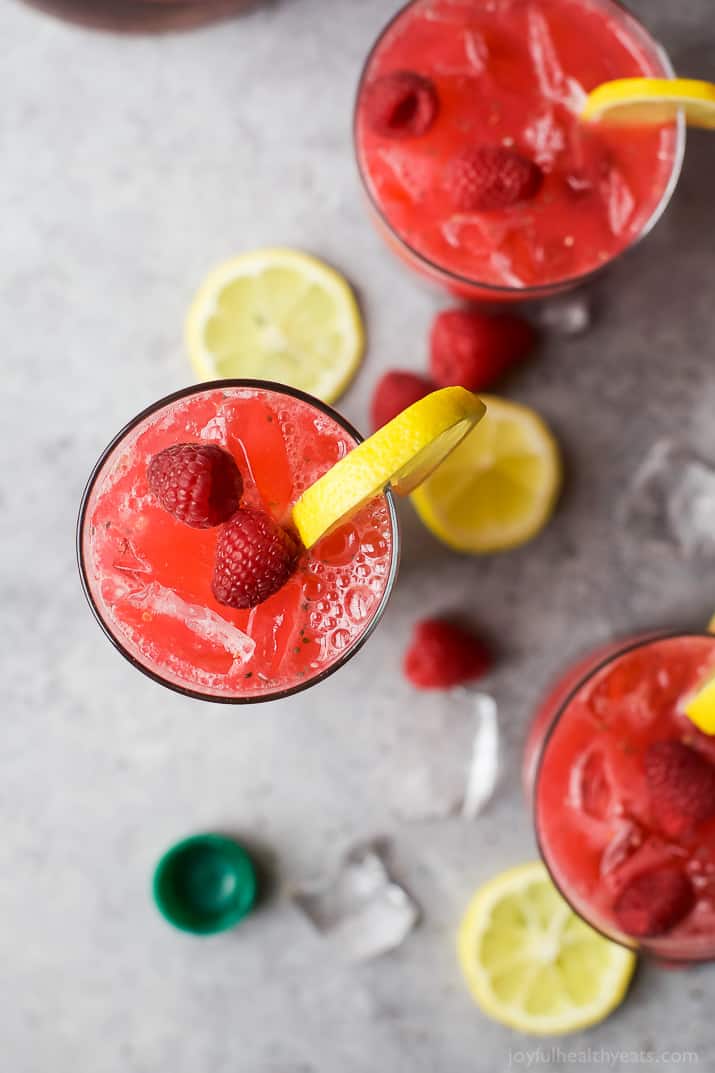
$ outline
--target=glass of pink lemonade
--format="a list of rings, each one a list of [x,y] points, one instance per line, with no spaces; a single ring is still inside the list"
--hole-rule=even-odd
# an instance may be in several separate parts
[[[625,77],[673,77],[668,57],[643,27],[614,0],[411,0],[387,25],[369,55],[359,84],[354,117],[354,141],[359,170],[379,232],[406,264],[463,299],[505,301],[544,297],[584,283],[648,232],[665,209],[677,182],[684,146],[683,124],[621,128],[585,124],[578,117],[587,93],[603,82]]]
[[[395,508],[389,492],[373,500],[300,557],[295,571],[278,591],[253,609],[240,609],[217,603],[210,583],[220,527],[198,529],[182,523],[164,509],[149,490],[147,473],[150,459],[168,447],[185,442],[219,445],[233,456],[243,480],[242,507],[265,511],[280,525],[289,525],[291,508],[300,494],[360,441],[360,435],[330,407],[296,390],[262,381],[224,380],[180,390],[143,411],[116,436],[99,459],[84,493],[78,523],[78,556],[84,591],[97,620],[110,640],[131,663],[155,680],[182,693],[203,699],[235,703],[274,699],[294,693],[325,678],[349,659],[372,632],[383,612],[396,577],[399,554],[399,535]]]
[[[715,672],[715,635],[678,634],[648,637],[603,648],[570,671],[555,685],[537,712],[526,748],[525,781],[533,799],[535,827],[541,854],[557,886],[576,912],[607,937],[670,961],[685,962],[715,958],[715,738],[702,733],[684,714],[687,701]]]

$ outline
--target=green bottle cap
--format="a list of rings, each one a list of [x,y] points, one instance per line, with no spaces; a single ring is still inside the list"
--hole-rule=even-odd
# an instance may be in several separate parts
[[[257,894],[257,881],[256,870],[251,857],[243,847],[231,839],[217,834],[199,834],[181,841],[170,848],[158,862],[153,879],[153,898],[162,916],[171,924],[180,930],[199,935],[215,934],[232,928],[253,909]]]

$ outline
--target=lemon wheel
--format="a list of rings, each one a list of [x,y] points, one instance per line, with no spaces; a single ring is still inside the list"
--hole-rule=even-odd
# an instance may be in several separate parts
[[[219,378],[255,378],[279,382],[302,390],[326,402],[333,402],[343,392],[359,367],[364,349],[364,332],[356,300],[348,283],[338,272],[314,257],[292,249],[272,248],[246,252],[218,266],[205,278],[191,304],[185,324],[186,345],[197,376],[204,381]]]
[[[551,515],[560,491],[562,468],[559,448],[549,428],[532,409],[505,399],[484,395],[483,400],[487,408],[485,417],[443,464],[412,496],[413,503],[424,524],[443,542],[456,551],[477,554],[500,551],[525,543],[539,532]]]
[[[492,1018],[522,1033],[537,1035],[561,1035],[596,1024],[614,1010],[624,998],[637,962],[634,953],[604,938],[576,916],[557,891],[541,862],[533,862],[505,871],[487,882],[476,892],[461,923],[458,938],[458,958],[470,992],[481,1009]]]

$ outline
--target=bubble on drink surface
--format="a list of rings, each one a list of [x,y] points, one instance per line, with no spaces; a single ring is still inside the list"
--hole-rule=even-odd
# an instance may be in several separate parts
[[[390,875],[386,861],[387,849],[383,842],[370,842],[357,845],[346,853],[334,875],[295,885],[290,892],[291,899],[319,933],[329,941],[338,955],[348,961],[360,961],[376,957],[400,946],[419,921],[419,910],[412,898]]]
[[[379,727],[379,755],[373,770],[373,779],[377,791],[393,813],[401,819],[414,822],[444,819],[451,816],[473,819],[485,808],[496,788],[499,772],[499,735],[497,707],[493,697],[470,688],[462,687],[447,691],[417,691],[404,681],[378,697],[372,715]]]
[[[375,595],[371,589],[365,586],[360,585],[356,585],[345,594],[345,603],[347,614],[350,620],[358,624],[362,623],[368,618],[375,603]]]
[[[592,301],[590,295],[582,291],[572,293],[545,300],[541,303],[535,313],[536,321],[546,332],[561,336],[575,336],[586,333],[591,326],[593,318]]]
[[[675,552],[685,559],[700,558],[715,559],[715,464],[698,455],[686,445],[669,439],[655,442],[637,469],[618,507],[618,520],[627,545],[644,552],[655,553],[664,558]]]

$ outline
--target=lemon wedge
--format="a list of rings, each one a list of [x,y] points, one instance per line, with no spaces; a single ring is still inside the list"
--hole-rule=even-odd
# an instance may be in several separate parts
[[[581,113],[581,118],[586,121],[625,125],[656,125],[675,120],[682,111],[688,125],[715,130],[715,84],[705,81],[688,79],[626,78],[603,83],[589,93]]]
[[[449,387],[431,393],[409,407],[342,458],[302,495],[293,507],[293,521],[305,546],[309,547],[342,520],[389,486],[399,495],[409,494],[453,451],[485,413],[485,406],[479,398],[461,387]]]
[[[411,498],[422,520],[432,533],[454,550],[475,554],[504,550],[527,542],[546,524],[555,506],[562,479],[562,468],[558,446],[548,427],[533,410],[508,400],[485,394],[486,417]]]
[[[253,250],[230,259],[210,272],[194,297],[186,317],[185,338],[192,364],[199,379],[232,378],[253,378],[269,380],[295,387],[331,403],[344,391],[359,366],[364,350],[364,332],[356,300],[346,280],[326,263],[299,251],[282,248]]]
[[[711,619],[709,623],[707,628],[707,632],[715,634],[715,614]]]
[[[488,1016],[523,1033],[535,1035],[561,1035],[596,1024],[622,1002],[637,962],[634,953],[604,938],[576,916],[554,887],[542,862],[531,862],[500,873],[477,890],[463,919],[458,933],[458,958],[472,997]]]
[[[685,704],[685,712],[688,717],[700,730],[709,735],[715,734],[715,676],[703,685],[693,697]]]

